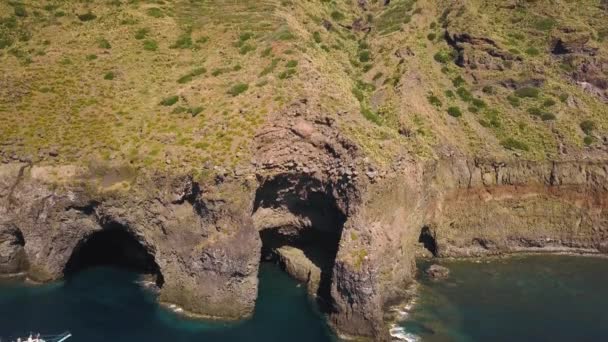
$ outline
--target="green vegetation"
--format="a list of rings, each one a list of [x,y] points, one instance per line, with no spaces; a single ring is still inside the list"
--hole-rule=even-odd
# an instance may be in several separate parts
[[[107,72],[104,76],[104,80],[114,80],[115,76],[115,73],[110,71],[111,72]]]
[[[184,84],[190,82],[196,77],[206,73],[206,69],[202,67],[195,69],[184,75],[177,80],[177,83],[182,84]]]
[[[178,102],[179,98],[177,95],[175,95],[163,99],[160,103],[163,106],[172,106]]]
[[[501,145],[505,148],[510,150],[514,150],[529,151],[529,147],[524,143],[513,138],[508,138],[502,141],[501,140]]]
[[[453,106],[448,108],[447,113],[451,116],[457,118],[462,116],[462,113],[459,107],[458,107]]]
[[[156,41],[151,39],[150,39],[143,41],[143,46],[144,50],[149,51],[157,51],[158,49],[158,45]]]
[[[539,96],[540,92],[541,91],[537,88],[533,87],[523,87],[521,88],[516,90],[515,93],[516,96],[522,98],[536,98]]]
[[[249,85],[245,83],[239,83],[234,85],[228,90],[228,94],[232,95],[233,97],[236,96],[237,96],[245,92],[249,89]]]

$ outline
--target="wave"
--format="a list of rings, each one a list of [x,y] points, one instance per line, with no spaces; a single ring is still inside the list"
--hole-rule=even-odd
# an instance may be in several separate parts
[[[395,324],[393,324],[389,330],[389,332],[391,336],[395,340],[411,342],[416,342],[420,341],[420,337],[412,333],[407,332],[404,328],[399,326]]]

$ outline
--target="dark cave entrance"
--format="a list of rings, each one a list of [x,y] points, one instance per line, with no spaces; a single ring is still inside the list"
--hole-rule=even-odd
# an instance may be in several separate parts
[[[437,256],[438,250],[437,244],[435,236],[428,226],[426,226],[421,229],[421,232],[419,236],[418,242],[423,244],[424,248],[426,249],[435,257]]]
[[[68,278],[87,268],[102,266],[107,266],[124,269],[141,274],[149,275],[159,288],[165,283],[163,277],[153,255],[135,238],[135,236],[121,225],[116,223],[112,223],[107,225],[101,230],[92,233],[80,241],[74,249],[64,269],[64,275]]]
[[[257,191],[254,206],[254,219],[259,230],[262,243],[262,262],[278,262],[286,272],[298,280],[308,283],[309,293],[314,294],[320,309],[327,313],[334,311],[334,302],[331,296],[331,289],[334,265],[346,216],[340,208],[330,186],[326,185],[315,179],[305,176],[290,175],[278,177],[263,184]],[[265,220],[263,213],[267,213],[273,219]],[[310,284],[318,282],[318,287]],[[315,270],[308,273],[308,268]],[[318,278],[315,273],[319,270]]]

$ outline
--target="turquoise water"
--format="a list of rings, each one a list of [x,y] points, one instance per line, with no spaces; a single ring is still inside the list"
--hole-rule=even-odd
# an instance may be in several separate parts
[[[493,260],[489,262],[455,261],[442,263],[451,270],[450,279],[436,283],[423,277],[414,306],[400,326],[423,341],[453,341],[457,342],[486,341],[608,341],[608,259],[561,256],[531,256]],[[425,269],[429,264],[420,263],[420,268]]]
[[[265,263],[261,265],[259,295],[254,316],[248,320],[233,324],[206,322],[185,319],[159,306],[155,301],[153,294],[142,289],[135,283],[137,275],[126,271],[108,268],[87,269],[68,281],[45,286],[27,286],[21,283],[0,283],[0,336],[3,340],[32,331],[57,334],[69,330],[75,336],[69,341],[111,341],[115,342],[128,341],[281,341],[334,341],[324,320],[307,297],[305,286],[300,286],[275,265]]]

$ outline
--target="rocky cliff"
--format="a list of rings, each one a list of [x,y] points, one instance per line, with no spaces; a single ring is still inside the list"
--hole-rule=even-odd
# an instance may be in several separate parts
[[[305,282],[336,330],[343,336],[380,340],[388,338],[383,316],[386,306],[402,298],[404,289],[415,273],[415,256],[483,256],[526,251],[608,253],[608,162],[600,160],[580,160],[545,162],[480,160],[455,154],[429,162],[407,157],[386,168],[372,164],[350,141],[337,132],[331,119],[308,112],[300,103],[283,112],[281,124],[266,125],[257,136],[256,155],[250,167],[235,173],[226,173],[201,183],[187,176],[132,176],[122,169],[99,170],[66,166],[50,166],[13,163],[0,166],[1,223],[0,236],[0,273],[25,272],[31,279],[42,282],[56,280],[99,262],[129,267],[155,276],[162,302],[176,303],[195,315],[224,319],[238,319],[251,315],[257,294],[257,271],[261,260],[277,258],[294,277]]]

